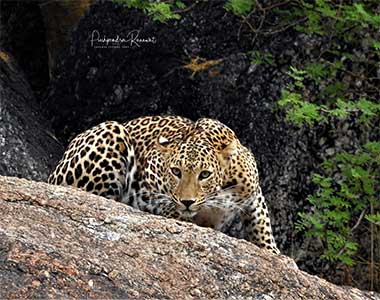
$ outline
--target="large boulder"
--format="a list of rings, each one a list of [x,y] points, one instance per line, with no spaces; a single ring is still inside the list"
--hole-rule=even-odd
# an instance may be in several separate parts
[[[228,299],[274,299],[278,300],[305,299],[376,300],[380,295],[373,293],[368,293],[347,287],[339,287],[298,270],[289,258],[282,256],[274,256],[246,241],[234,239],[213,230],[186,223],[138,212],[125,205],[77,190],[13,178],[0,176],[0,253],[0,298],[5,299],[79,298],[84,299]]]
[[[46,180],[49,173],[52,169],[63,152],[63,148],[56,139],[54,139],[46,119],[42,118],[31,89],[23,74],[11,56],[0,48],[0,174],[4,175],[21,177],[36,180]]]

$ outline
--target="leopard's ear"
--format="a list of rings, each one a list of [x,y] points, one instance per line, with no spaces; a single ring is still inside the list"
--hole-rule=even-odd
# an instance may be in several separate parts
[[[165,137],[161,136],[158,136],[156,140],[156,144],[159,149],[163,151],[166,151],[170,149],[171,144],[170,140]]]
[[[230,160],[237,152],[239,143],[237,139],[233,139],[229,144],[223,145],[222,146],[221,151],[220,149],[218,155],[223,165],[224,164],[228,164]]]
[[[159,135],[157,142],[158,140],[159,145],[164,147],[168,145],[170,142],[166,137],[160,136]]]

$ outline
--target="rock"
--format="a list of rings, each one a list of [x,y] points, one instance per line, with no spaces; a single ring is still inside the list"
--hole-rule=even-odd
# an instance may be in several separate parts
[[[2,48],[13,56],[24,73],[24,76],[29,83],[33,91],[35,91],[40,96],[46,88],[49,82],[48,55],[46,48],[46,33],[44,24],[38,1],[0,1],[0,47]]]
[[[73,27],[75,27],[79,19],[86,11],[93,0],[85,0],[69,1],[71,0],[58,1],[40,0],[41,13],[43,17],[46,30],[46,42],[49,61],[49,71],[51,72],[54,66],[56,55],[64,45]]]
[[[292,260],[284,256],[273,256],[246,241],[234,239],[211,229],[198,227],[192,224],[142,213],[122,204],[70,188],[61,187],[20,179],[0,176],[0,253],[0,298],[13,299],[26,298],[30,299],[53,298],[79,298],[178,299],[305,299],[376,300],[380,295],[347,287],[340,287],[296,269]]]
[[[38,109],[31,89],[23,74],[18,67],[11,56],[0,48],[0,175],[16,176],[36,180],[46,180],[49,173],[51,171],[63,152],[62,146],[53,138],[47,121],[38,114]]]

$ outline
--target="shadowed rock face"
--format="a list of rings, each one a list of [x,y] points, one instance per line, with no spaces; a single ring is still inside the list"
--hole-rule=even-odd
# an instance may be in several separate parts
[[[22,1],[13,0],[9,1],[0,1],[0,46],[14,57],[18,64],[25,74],[24,76],[29,83],[33,91],[39,94],[46,88],[49,82],[48,71],[48,55],[46,47],[46,33],[40,9],[40,0],[32,1]]]
[[[57,54],[63,47],[73,27],[75,27],[79,20],[87,10],[93,0],[78,0],[74,1],[68,0],[58,1],[40,0],[41,13],[43,17],[46,30],[45,32],[46,36],[46,41],[49,63],[49,71],[51,72],[54,65]]]
[[[9,53],[2,51],[0,47],[0,175],[16,176],[36,180],[46,180],[51,169],[63,153],[63,147],[53,138],[46,120],[38,113],[38,109],[33,94],[27,81]]]
[[[290,259],[283,256],[273,256],[246,241],[234,239],[215,231],[186,223],[142,213],[120,203],[73,189],[0,176],[0,210],[2,214],[0,221],[0,298],[13,299],[25,298],[32,299],[50,298],[117,299],[266,299],[286,300],[307,299],[375,300],[378,294],[362,292],[356,289],[339,287],[298,270]]]

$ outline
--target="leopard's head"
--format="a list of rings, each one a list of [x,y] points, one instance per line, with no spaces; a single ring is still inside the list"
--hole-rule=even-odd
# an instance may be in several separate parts
[[[213,144],[205,140],[194,137],[178,143],[171,144],[168,139],[160,137],[158,140],[158,145],[165,160],[164,173],[162,178],[166,188],[166,192],[176,206],[176,210],[183,218],[191,218],[214,196],[222,188],[224,177],[224,172],[235,149],[235,143],[233,142],[221,149],[215,148]]]

